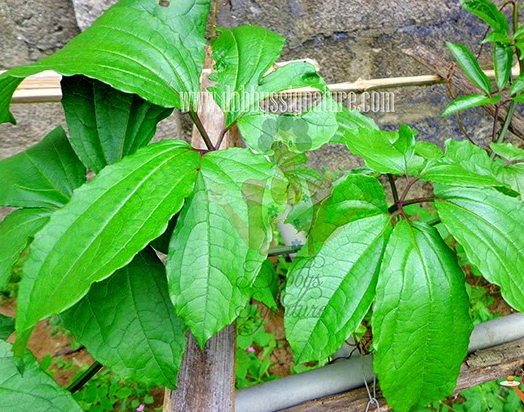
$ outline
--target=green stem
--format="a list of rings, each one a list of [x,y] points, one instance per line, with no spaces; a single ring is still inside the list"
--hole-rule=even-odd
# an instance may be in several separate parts
[[[67,387],[67,389],[70,393],[74,393],[78,391],[91,379],[102,369],[103,365],[96,361],[85,371],[85,372]]]
[[[189,111],[189,114],[194,123],[198,130],[208,150],[215,150],[215,147],[214,147],[210,138],[201,121],[196,112],[192,111]]]
[[[517,103],[515,101],[511,101],[505,121],[503,126],[495,142],[498,143],[502,143],[504,140],[512,120],[516,107]],[[491,152],[490,157],[493,159],[497,155],[493,152]],[[496,118],[495,121],[496,123]]]

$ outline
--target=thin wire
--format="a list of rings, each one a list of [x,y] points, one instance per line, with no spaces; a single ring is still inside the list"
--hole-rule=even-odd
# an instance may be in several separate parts
[[[376,411],[380,411],[380,405],[376,397],[376,376],[373,372],[373,395],[372,395],[368,385],[367,380],[364,374],[363,365],[363,360],[361,356],[361,370],[363,379],[368,396],[369,400],[366,407],[365,412],[369,412],[372,405],[375,405],[376,409]]]

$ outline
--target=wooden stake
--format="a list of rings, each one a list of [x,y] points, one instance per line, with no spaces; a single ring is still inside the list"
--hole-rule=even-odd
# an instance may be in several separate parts
[[[163,412],[234,412],[234,405],[236,334],[236,326],[233,324],[228,326],[211,338],[206,344],[204,350],[200,349],[195,339],[189,331],[186,342],[186,348],[178,378],[178,389],[174,391],[166,390]],[[198,110],[198,117],[209,135],[214,145],[224,125],[224,115],[206,88],[210,85],[207,72],[203,74],[201,85],[202,96]],[[205,149],[202,138],[198,130],[194,127],[192,139],[193,147]],[[211,52],[208,48],[205,67],[211,67]],[[233,143],[225,141],[230,145]]]

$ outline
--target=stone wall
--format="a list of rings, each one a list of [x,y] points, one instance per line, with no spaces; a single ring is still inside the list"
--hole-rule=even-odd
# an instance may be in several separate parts
[[[391,1],[375,0],[225,0],[220,3],[218,25],[229,27],[244,24],[258,24],[276,31],[289,39],[282,59],[313,58],[319,62],[322,75],[330,82],[354,81],[359,78],[373,78],[431,74],[403,53],[403,49],[419,43],[428,46],[444,57],[450,58],[443,41],[461,42],[472,46],[477,45],[486,30],[479,20],[460,9],[459,1],[395,0]],[[34,61],[57,50],[88,25],[115,0],[30,0],[23,2],[12,0],[1,0],[0,5],[0,70]],[[420,131],[422,137],[430,141],[441,142],[451,136],[460,136],[454,117],[442,119],[439,115],[449,101],[444,86],[394,89],[394,110],[370,113],[384,128],[396,128],[401,123],[407,123]],[[17,126],[0,125],[0,159],[16,153],[38,140],[58,124],[64,124],[62,109],[59,104],[15,105],[14,114],[19,122]],[[313,162],[317,167],[326,166],[332,169],[350,166],[354,162],[336,146],[328,146],[313,158]],[[464,123],[481,138],[488,133],[490,122],[481,110],[464,116]],[[161,127],[160,135],[181,136],[180,121],[175,117]]]

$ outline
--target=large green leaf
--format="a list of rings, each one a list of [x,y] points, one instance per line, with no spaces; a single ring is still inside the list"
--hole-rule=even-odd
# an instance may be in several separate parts
[[[521,162],[513,165],[499,166],[496,170],[496,175],[497,179],[508,186],[516,192],[521,194],[521,197],[524,201],[524,163]]]
[[[517,310],[524,311],[524,275],[522,270],[524,266],[524,238],[522,234],[522,223],[524,219],[524,203],[519,199],[511,198],[491,189],[463,188],[452,188],[437,194],[438,199],[435,203],[441,219],[450,232],[463,247],[470,262],[477,267],[485,278],[492,283],[499,285],[504,299]]]
[[[261,112],[240,118],[238,125],[244,139],[252,149],[262,153],[272,153],[275,144],[284,143],[294,152],[304,152],[317,149],[330,141],[338,129],[337,116],[338,104],[328,97],[324,97],[319,103],[303,113],[296,115],[289,114],[279,115]]]
[[[462,3],[462,7],[472,13],[476,15],[488,24],[495,31],[497,31],[508,34],[509,28],[507,20],[503,13],[498,9],[497,5],[487,0],[470,0]]]
[[[11,351],[11,345],[0,340],[0,405],[2,412],[20,412],[21,410],[35,412],[82,412],[81,408],[74,400],[70,393],[63,389],[45,372],[39,366],[35,358],[29,351],[25,352],[22,361],[24,372],[20,374],[20,360],[14,357]]]
[[[391,230],[384,191],[381,185],[375,178],[361,175],[349,175],[334,187],[333,196],[324,202],[316,218],[306,244],[297,255],[287,275],[286,290],[284,295],[286,336],[290,343],[297,363],[324,359],[335,352],[358,326],[368,311],[374,298],[377,274],[385,244]]]
[[[0,290],[5,290],[11,277],[13,268],[22,253],[26,248],[31,239],[49,220],[52,211],[45,209],[20,209],[7,216],[0,224]]]
[[[493,174],[489,175],[481,175],[472,171],[460,164],[449,162],[449,160],[444,160],[433,163],[429,169],[421,176],[421,180],[428,180],[436,183],[440,183],[455,186],[490,187],[488,186],[503,186],[502,182],[494,177]]]
[[[136,94],[146,100],[163,107],[172,107],[188,110],[196,110],[198,104],[200,87],[200,77],[205,54],[205,32],[210,0],[194,0],[165,2],[156,0],[122,0],[108,10],[87,30],[79,35],[58,52],[31,65],[12,69],[0,77],[0,123],[15,121],[9,110],[9,103],[14,90],[25,77],[47,70],[53,70],[65,76],[82,75],[102,81],[123,92]]]
[[[42,141],[28,149],[12,157],[0,161],[0,202],[1,206],[24,207],[60,207],[69,201],[73,190],[85,182],[85,168],[79,160],[72,149],[63,129],[58,127],[47,135]]]
[[[95,172],[99,172],[105,166],[119,161],[126,155],[131,154],[148,143],[155,134],[157,124],[172,113],[172,109],[167,109],[150,103],[135,94],[123,93],[102,82],[82,76],[63,77],[61,84],[63,93],[62,101],[71,139],[71,144],[79,157],[87,167]]]
[[[340,104],[340,109],[337,114],[337,120],[339,127],[331,141],[333,143],[345,144],[346,135],[351,132],[352,132],[358,135],[358,129],[363,128],[378,129],[378,126],[375,121],[356,110],[351,110]]]
[[[405,412],[417,405],[423,406],[451,394],[455,386],[461,363],[466,355],[472,326],[469,316],[469,299],[465,288],[464,277],[453,253],[445,244],[435,229],[424,224],[411,224],[402,220],[396,226],[387,245],[378,280],[376,298],[372,320],[375,353],[374,366],[380,380],[381,388],[389,404],[400,412]]]
[[[269,30],[256,26],[247,25],[229,29],[221,29],[220,34],[214,41],[212,46],[216,72],[210,77],[217,84],[209,89],[213,94],[215,100],[222,109],[226,115],[226,126],[233,124],[244,114],[257,110],[258,103],[272,94],[292,88],[311,87],[326,90],[326,84],[317,73],[314,66],[306,62],[294,62],[284,66],[271,73],[265,75],[281,54],[285,41],[283,37]]]
[[[76,191],[68,204],[54,213],[49,222],[36,236],[29,250],[29,256],[23,268],[24,274],[19,290],[17,320],[17,354],[23,349],[36,322],[52,314],[61,312],[79,301],[88,291],[92,283],[102,280],[131,261],[134,255],[165,231],[169,220],[182,206],[185,198],[192,192],[197,168],[200,163],[200,155],[185,142],[174,140],[168,140],[148,146],[117,163],[104,168],[94,180]]]
[[[491,95],[491,84],[489,79],[480,67],[479,63],[473,55],[467,48],[467,47],[461,44],[454,44],[446,41],[447,45],[457,62],[469,79],[480,89],[487,95]]]
[[[491,147],[494,153],[506,159],[510,162],[514,162],[516,163],[504,164],[498,164],[495,166],[494,173],[498,180],[507,185],[512,189],[521,194],[521,198],[524,199],[524,150],[517,147],[509,143],[491,143]]]
[[[446,142],[446,151],[445,156],[432,162],[422,174],[421,179],[454,186],[468,186],[479,187],[504,186],[504,182],[497,178],[495,172],[497,165],[488,155],[486,151],[468,141],[456,141],[449,139]]]
[[[266,259],[261,267],[259,272],[253,284],[251,294],[253,298],[262,303],[272,310],[279,310],[276,301],[279,290],[279,285],[278,276],[272,262],[268,259]]]
[[[346,132],[345,143],[351,152],[363,158],[369,168],[381,173],[390,173],[398,175],[403,175],[418,166],[422,159],[415,155],[415,138],[416,132],[406,126],[401,126],[399,132],[391,132],[368,128],[360,128],[357,134],[350,130]]]
[[[154,387],[166,386],[173,389],[176,385],[176,376],[181,362],[186,340],[185,327],[181,319],[177,317],[169,297],[164,265],[150,250],[137,255],[132,262],[103,281],[92,285],[88,294],[77,304],[61,315],[65,327],[69,329],[78,341],[84,344],[93,357],[122,377]]]
[[[518,162],[516,161],[524,162],[524,149],[519,148],[510,143],[491,143],[490,146],[494,153],[512,162]]]
[[[194,192],[187,202],[180,215],[171,241],[167,267],[170,290],[178,315],[182,317],[200,345],[204,345],[207,339],[234,320],[248,301],[253,291],[251,287],[267,255],[271,234],[270,220],[281,212],[282,199],[273,199],[271,189],[276,173],[276,167],[266,160],[265,156],[253,154],[249,149],[231,148],[226,150],[206,153],[203,157]]]

